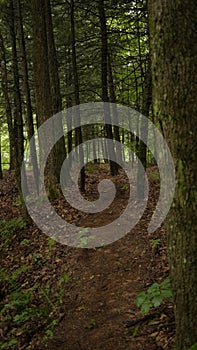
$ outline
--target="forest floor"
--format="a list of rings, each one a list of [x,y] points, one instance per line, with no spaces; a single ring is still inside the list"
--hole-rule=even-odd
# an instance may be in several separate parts
[[[168,264],[166,250],[166,235],[163,227],[158,228],[154,234],[148,234],[147,228],[156,205],[159,192],[159,179],[156,167],[152,167],[147,170],[149,181],[149,199],[147,207],[140,221],[126,236],[111,244],[100,248],[90,249],[72,248],[53,241],[38,229],[34,223],[28,228],[21,217],[21,208],[13,174],[5,172],[0,184],[0,248],[1,252],[0,277],[0,349],[73,350],[127,350],[131,349],[140,350],[172,349],[175,329],[172,303],[165,299],[159,307],[151,309],[145,316],[135,304],[138,293],[145,291],[154,283],[161,283],[168,275]],[[94,214],[89,220],[97,224],[113,221],[124,208],[128,198],[129,190],[125,183],[124,174],[120,173],[115,180],[117,188],[117,197],[112,207],[101,216]],[[96,184],[104,177],[110,178],[108,166],[92,166],[93,170],[87,172],[87,199],[95,199]],[[87,218],[73,209],[67,208],[64,200],[60,200],[53,203],[54,207],[58,210],[68,214],[70,221],[82,227],[86,226]]]

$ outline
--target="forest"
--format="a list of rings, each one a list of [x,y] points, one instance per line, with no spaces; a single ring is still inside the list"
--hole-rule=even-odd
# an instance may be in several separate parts
[[[0,0],[0,253],[0,349],[103,350],[197,350],[197,195],[196,191],[197,117],[197,1],[180,0],[95,0],[91,1],[69,0]]]

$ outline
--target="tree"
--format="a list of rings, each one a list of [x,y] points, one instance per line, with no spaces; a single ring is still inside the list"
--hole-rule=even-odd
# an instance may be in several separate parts
[[[98,5],[98,9],[100,22],[101,36],[101,44],[102,42],[101,51],[101,57],[102,55],[101,64],[101,71],[102,91],[102,100],[105,102],[109,102],[108,91],[108,78],[107,80],[108,74],[108,47],[107,32],[106,17],[105,13],[104,0],[99,0]],[[117,163],[112,160],[111,159],[116,159],[115,154],[114,148],[110,147],[110,143],[108,149],[108,150],[110,158],[110,169],[112,175],[117,175],[118,173],[118,167]],[[106,130],[106,134],[108,139],[113,139],[113,132],[112,127],[109,123],[105,125]],[[111,111],[106,109],[105,107],[105,113],[109,116],[110,112]]]
[[[197,229],[197,223],[195,219],[197,210],[196,199],[196,165],[197,143],[196,122],[197,100],[196,90],[197,82],[197,62],[196,58],[197,50],[197,0],[186,1],[172,0],[149,0],[149,18],[151,47],[152,69],[154,112],[156,116],[161,118],[165,137],[170,146],[175,163],[176,169],[177,183],[174,201],[166,225],[169,236],[169,253],[171,282],[174,295],[176,330],[176,350],[188,350],[197,340]]]
[[[74,80],[75,104],[78,106],[80,105],[79,84],[78,71],[77,65],[76,48],[75,25],[75,20],[74,13],[75,5],[74,0],[71,0],[70,5],[70,12],[71,32],[72,53],[72,64]],[[79,150],[79,157],[81,170],[80,173],[80,188],[83,193],[85,190],[85,177],[84,158],[84,154],[82,146]],[[80,126],[75,129],[76,137],[76,146],[77,146],[83,143],[82,136],[82,131],[81,126]],[[80,108],[78,107],[78,117],[80,121]]]
[[[53,115],[52,96],[51,92],[49,64],[48,51],[47,34],[45,12],[46,12],[45,3],[38,0],[32,0],[32,16],[33,38],[33,55],[34,71],[35,85],[36,105],[38,117],[39,126],[43,123],[49,118]],[[56,173],[56,158],[55,160],[56,153],[54,147],[48,157],[48,158],[45,170],[45,179],[47,192],[50,198],[55,198],[59,196],[59,187],[58,185],[59,181],[58,177]],[[48,135],[42,135],[39,140],[40,150],[40,167],[44,167],[43,160],[44,155],[42,150],[46,149]],[[49,135],[51,140],[53,140],[53,134],[54,130],[48,130]],[[44,184],[41,184],[42,187]]]
[[[8,126],[9,138],[9,142],[10,148],[9,152],[10,156],[10,170],[14,170],[14,130],[13,126],[12,113],[10,100],[8,88],[8,78],[6,60],[6,56],[4,42],[3,37],[1,31],[0,32],[0,58],[1,66],[0,64],[1,74],[1,82],[2,90],[5,102],[5,112]]]
[[[30,150],[31,160],[33,167],[34,176],[37,190],[37,192],[39,191],[38,186],[38,167],[36,149],[35,140],[31,137],[33,137],[34,133],[34,128],[33,117],[31,99],[30,89],[29,82],[29,76],[27,60],[25,38],[23,24],[23,20],[21,4],[21,0],[18,0],[18,15],[19,21],[20,35],[21,51],[22,55],[23,71],[24,89],[26,100],[26,110],[27,118],[26,116],[27,128],[27,132],[29,141],[32,139],[32,141],[30,144]]]
[[[55,41],[54,39],[53,26],[50,0],[45,0],[45,19],[46,27],[47,39],[49,66],[50,83],[51,89],[52,104],[52,108],[53,114],[55,114],[62,111],[62,102],[60,88],[60,84],[57,59]],[[56,165],[56,174],[59,179],[61,167],[66,155],[65,144],[65,140],[63,136],[62,136],[60,140],[59,139],[55,146],[56,157],[55,155]],[[63,134],[63,130],[62,121],[60,120],[59,124],[59,128]]]

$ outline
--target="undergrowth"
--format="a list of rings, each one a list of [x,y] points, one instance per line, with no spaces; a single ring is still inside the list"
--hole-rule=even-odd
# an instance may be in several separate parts
[[[42,342],[46,342],[48,339],[53,337],[54,328],[58,323],[63,311],[63,302],[65,295],[65,284],[71,282],[71,278],[65,272],[56,282],[56,286],[54,287],[47,283],[42,283],[42,279],[39,280],[32,278],[32,274],[40,268],[46,262],[50,255],[54,243],[50,239],[43,257],[38,253],[32,254],[32,259],[30,264],[22,264],[18,267],[11,270],[5,264],[0,269],[0,324],[1,334],[0,349],[17,349],[22,348],[24,344],[30,343],[33,336],[39,332],[42,334]],[[14,234],[20,229],[24,228],[26,223],[21,219],[16,220],[12,220],[8,222],[4,221],[0,221],[0,247],[2,253],[7,251],[11,246]],[[30,243],[28,239],[24,239],[15,243],[22,247]]]

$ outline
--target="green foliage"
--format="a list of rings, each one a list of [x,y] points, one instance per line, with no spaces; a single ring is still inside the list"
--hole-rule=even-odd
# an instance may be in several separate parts
[[[20,197],[20,195],[15,202],[14,201],[13,206],[20,207],[22,205]]]
[[[44,261],[44,260],[41,254],[39,253],[35,253],[34,255],[33,253],[32,259],[35,264],[39,266],[43,265]]]
[[[1,220],[0,221],[0,237],[2,241],[1,246],[1,248],[7,247],[10,243],[15,232],[19,230],[24,228],[26,225],[25,220],[24,222],[23,218],[19,218],[17,219],[13,219],[9,221]]]
[[[31,268],[31,266],[23,265],[21,266],[10,274],[8,274],[6,270],[2,268],[1,270],[0,268],[0,279],[2,284],[5,288],[6,289],[12,290],[12,291],[17,289],[20,285],[20,284],[17,280],[18,276],[19,278],[21,274],[25,272],[29,269]]]
[[[30,240],[29,239],[25,239],[21,241],[20,244],[21,246],[29,244]]]
[[[80,230],[79,234],[79,238],[80,242],[78,245],[79,248],[85,248],[88,244],[89,243],[96,237],[94,236],[87,236],[88,232],[89,234],[89,229],[88,227],[86,228],[82,228],[84,229]]]
[[[46,250],[47,256],[49,256],[51,251],[52,251],[52,249],[55,243],[55,240],[51,237],[48,241],[47,247]]]
[[[161,239],[156,239],[152,241],[151,241],[150,245],[154,247],[154,246],[158,246],[161,242]]]
[[[160,176],[159,172],[151,172],[149,176],[151,181],[156,182],[160,182]]]
[[[8,349],[14,345],[18,344],[17,343],[17,339],[14,338],[9,341],[1,344],[0,343],[0,348],[1,350],[6,349]]]
[[[134,328],[132,336],[134,339],[136,337],[140,326],[140,324],[137,324]]]
[[[0,313],[1,322],[0,325],[0,329],[3,325],[3,323],[8,321],[13,324],[13,328],[17,328],[17,333],[25,333],[28,329],[28,324],[36,321],[41,322],[45,328],[45,334],[42,340],[44,342],[53,337],[53,332],[54,328],[58,322],[61,307],[63,303],[63,299],[65,292],[65,288],[64,283],[71,282],[71,278],[68,274],[64,273],[62,277],[58,280],[59,289],[56,294],[52,294],[52,289],[48,283],[43,289],[36,284],[30,288],[26,289],[21,287],[17,280],[22,273],[28,270],[31,266],[22,265],[11,274],[7,273],[4,269],[0,269],[0,277],[3,282],[7,284],[7,291],[6,302]],[[18,343],[16,338],[10,341],[2,343],[0,349],[6,349]],[[39,307],[37,307],[37,303],[39,303]]]
[[[60,279],[60,284],[63,284],[61,283],[66,282],[67,283],[72,281],[72,279],[68,274],[64,273],[62,277]]]
[[[155,283],[150,286],[147,291],[148,292],[143,292],[139,293],[135,302],[136,305],[141,308],[142,313],[145,314],[149,312],[151,308],[160,306],[164,298],[166,298],[170,300],[172,299],[172,293],[170,287],[170,282],[169,278],[166,278],[161,284]]]
[[[1,121],[0,129],[1,135],[1,150],[2,166],[3,170],[8,170],[9,168],[9,160],[10,162],[9,155],[9,142],[8,131],[8,127],[7,122],[5,122]],[[0,113],[4,114],[4,110],[3,112],[2,109]],[[3,2],[5,1],[1,1],[1,5]],[[2,12],[2,9],[1,10]]]
[[[42,343],[44,343],[50,339],[54,338],[53,337],[53,331],[57,323],[57,320],[54,319],[47,327],[45,332],[45,336],[42,339]]]
[[[127,190],[129,187],[130,186],[126,184],[124,185],[123,185],[121,189],[123,190]]]
[[[96,320],[95,319],[91,319],[87,327],[88,329],[92,329],[96,327]]]
[[[193,346],[188,349],[190,350],[197,350],[197,343],[196,343],[192,345]]]
[[[95,171],[95,169],[93,167],[89,166],[87,166],[86,169],[86,171],[90,173],[94,173]]]

